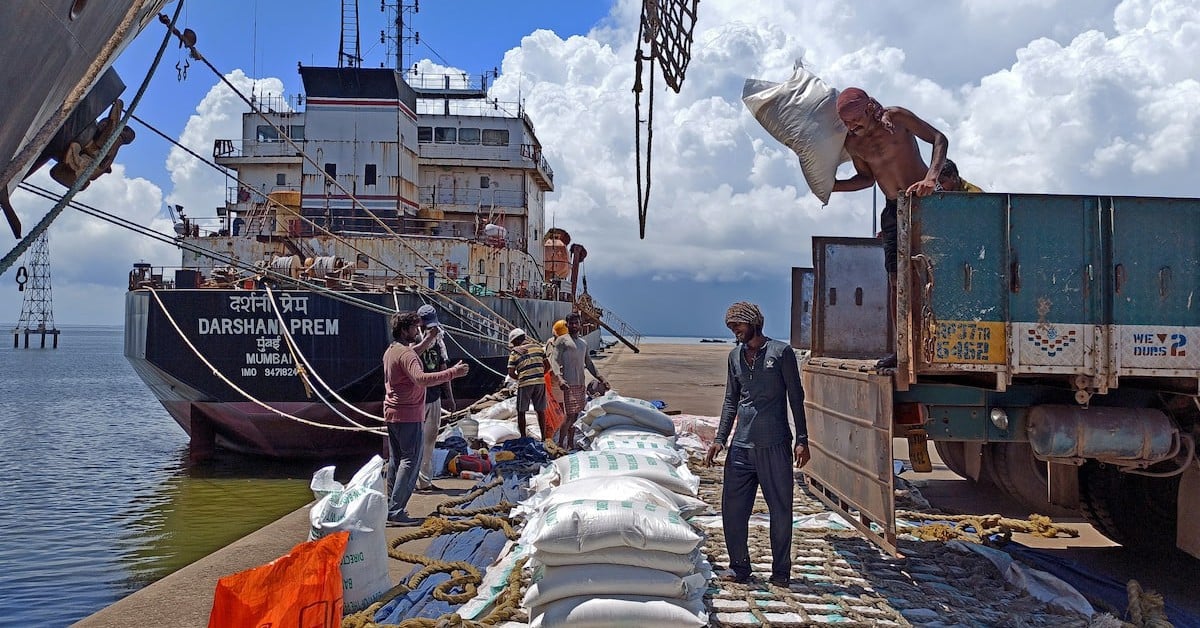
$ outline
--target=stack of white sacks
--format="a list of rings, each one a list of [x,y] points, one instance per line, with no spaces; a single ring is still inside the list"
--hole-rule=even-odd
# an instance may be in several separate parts
[[[618,625],[655,626],[703,626],[708,622],[702,599],[711,571],[699,548],[704,538],[685,518],[707,508],[696,496],[699,480],[687,467],[685,453],[675,447],[675,429],[670,419],[647,402],[610,393],[589,403],[577,424],[587,436],[591,449],[557,459],[530,481],[535,494],[513,511],[525,515],[527,522],[520,543],[531,549],[532,583],[523,601],[534,627],[569,626],[577,628]]]

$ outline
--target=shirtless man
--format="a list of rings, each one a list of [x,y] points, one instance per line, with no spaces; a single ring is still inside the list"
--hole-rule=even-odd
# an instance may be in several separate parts
[[[887,200],[880,221],[885,255],[884,265],[888,275],[888,345],[894,347],[896,303],[897,237],[896,205],[899,194],[927,196],[937,189],[937,181],[947,154],[948,140],[943,134],[908,110],[900,107],[883,107],[860,88],[848,88],[840,93],[837,100],[838,115],[849,130],[844,146],[851,157],[856,173],[852,178],[835,181],[833,192],[864,190],[876,182]],[[917,137],[933,145],[931,164],[925,165],[916,141]],[[878,361],[877,368],[896,367],[896,354],[892,354]]]

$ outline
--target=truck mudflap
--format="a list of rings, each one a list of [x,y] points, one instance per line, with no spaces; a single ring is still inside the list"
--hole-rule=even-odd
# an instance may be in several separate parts
[[[897,556],[892,451],[892,375],[806,363],[802,372],[810,447],[813,451],[812,460],[805,470],[805,482],[815,495],[864,534]]]

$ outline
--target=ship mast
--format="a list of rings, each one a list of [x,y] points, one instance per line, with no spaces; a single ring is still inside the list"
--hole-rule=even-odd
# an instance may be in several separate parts
[[[388,14],[388,29],[380,32],[380,43],[388,44],[388,56],[394,57],[394,68],[397,72],[406,73],[405,62],[405,47],[420,42],[420,33],[414,30],[410,35],[406,31],[406,15],[419,13],[419,0],[415,0],[410,4],[401,0],[395,1],[381,0],[381,11]]]
[[[342,0],[341,17],[342,32],[338,58],[338,67],[361,67],[362,61],[359,36],[358,0]]]

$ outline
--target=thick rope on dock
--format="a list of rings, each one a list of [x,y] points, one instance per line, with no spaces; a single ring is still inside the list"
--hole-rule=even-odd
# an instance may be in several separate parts
[[[1127,584],[1128,611],[1129,623],[1138,628],[1170,628],[1174,625],[1167,619],[1165,611],[1165,602],[1162,595],[1153,591],[1144,591],[1137,580],[1130,580]]]
[[[1027,520],[1009,518],[998,514],[984,515],[942,515],[900,510],[895,513],[898,518],[920,521],[935,521],[918,526],[901,526],[898,531],[910,534],[922,540],[934,541],[962,540],[985,545],[991,537],[998,536],[1005,542],[1009,540],[1014,532],[1023,532],[1046,538],[1067,537],[1078,537],[1080,533],[1076,528],[1057,525],[1049,517],[1038,514],[1031,514]]]
[[[400,545],[416,540],[467,531],[479,527],[502,531],[509,540],[519,539],[519,533],[513,529],[508,518],[495,516],[486,513],[511,510],[512,504],[504,502],[495,506],[474,509],[458,509],[453,507],[468,502],[502,483],[504,478],[497,477],[493,482],[479,487],[461,497],[439,505],[437,512],[443,516],[432,516],[426,519],[419,528],[401,533],[389,542],[388,557],[408,563],[422,565],[421,569],[386,593],[377,601],[364,610],[343,618],[342,628],[372,628],[396,625],[375,623],[373,619],[378,610],[398,596],[407,594],[418,587],[424,580],[437,573],[448,573],[450,578],[434,587],[432,593],[434,599],[452,604],[462,604],[474,597],[483,578],[478,568],[466,561],[446,561],[399,549]],[[439,618],[411,618],[397,625],[406,628],[433,628],[439,626],[473,628],[483,628],[506,621],[521,610],[520,604],[523,594],[522,568],[526,559],[521,559],[510,575],[508,585],[497,599],[492,612],[478,621],[466,620],[452,613]],[[451,520],[444,516],[457,516],[457,513],[469,513],[469,518]]]

